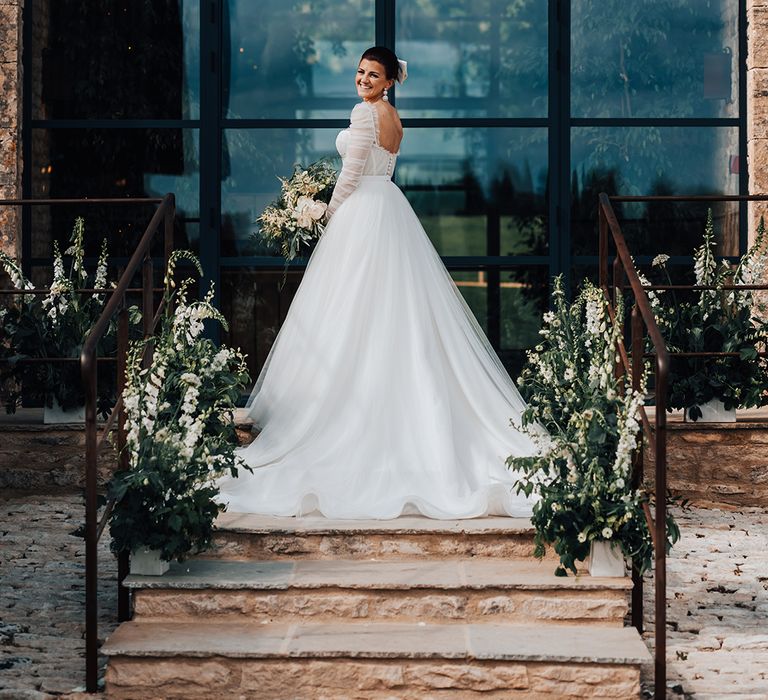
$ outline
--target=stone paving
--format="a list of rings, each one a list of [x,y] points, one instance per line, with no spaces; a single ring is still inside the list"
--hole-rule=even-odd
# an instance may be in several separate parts
[[[84,540],[73,532],[84,523],[84,501],[80,495],[52,496],[34,495],[0,500],[0,700],[40,700],[63,695],[73,699],[72,691],[84,691],[84,600]],[[99,613],[99,634],[101,640],[116,628],[116,560],[108,550],[109,538],[105,535],[100,542]]]
[[[667,634],[668,698],[737,698],[755,700],[768,698],[768,512],[755,509],[736,511],[728,511],[694,508],[686,512],[674,511],[681,529],[681,539],[673,550],[667,565],[668,587]],[[652,650],[654,609],[652,585],[645,585],[645,636]],[[646,677],[652,676],[652,669],[646,669]]]
[[[668,563],[668,698],[710,699],[727,697],[757,700],[768,697],[768,513],[755,510],[734,512],[695,508],[677,515],[683,534]],[[83,499],[78,495],[48,496],[14,496],[0,500],[0,700],[45,700],[53,697],[94,698],[80,694],[84,681],[83,605],[84,601],[84,541],[73,533],[84,520]],[[100,635],[102,639],[116,627],[115,565],[106,536],[100,544]],[[653,589],[646,585],[646,638],[653,643]],[[652,669],[646,669],[646,679],[650,679]],[[651,683],[646,681],[645,690],[650,693]]]

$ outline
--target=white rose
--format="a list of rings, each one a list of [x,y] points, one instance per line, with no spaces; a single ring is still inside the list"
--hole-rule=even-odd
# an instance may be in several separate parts
[[[325,214],[327,206],[324,202],[319,202],[314,202],[309,209],[309,213],[314,220],[318,220],[322,218]]]
[[[301,212],[297,218],[297,223],[299,227],[304,228],[309,228],[312,226],[313,220],[309,212],[305,210]]]
[[[612,536],[613,532],[611,528],[609,527],[604,527],[601,533],[604,539],[610,539]]]

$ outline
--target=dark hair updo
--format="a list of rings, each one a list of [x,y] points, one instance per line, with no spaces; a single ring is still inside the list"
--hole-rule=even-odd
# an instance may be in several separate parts
[[[366,50],[361,56],[360,61],[366,59],[378,62],[384,66],[387,79],[397,80],[399,66],[397,57],[394,52],[387,48],[382,46],[375,46]]]

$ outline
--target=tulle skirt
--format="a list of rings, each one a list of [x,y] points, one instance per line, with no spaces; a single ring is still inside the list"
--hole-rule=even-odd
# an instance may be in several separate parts
[[[445,520],[491,515],[530,516],[532,500],[514,492],[515,474],[505,466],[506,457],[532,455],[533,443],[510,423],[518,424],[526,405],[450,276],[405,196],[388,177],[368,176],[336,212],[310,258],[302,280],[246,406],[259,435],[238,453],[254,470],[220,480],[220,500],[231,511],[289,516],[318,513],[330,518],[388,519],[412,513]]]

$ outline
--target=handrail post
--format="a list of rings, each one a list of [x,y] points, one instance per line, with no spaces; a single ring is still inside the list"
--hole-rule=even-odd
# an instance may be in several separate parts
[[[164,269],[166,268],[171,255],[173,251],[174,239],[175,204],[175,195],[169,193],[168,202],[165,213],[164,222]]]
[[[644,370],[643,347],[643,320],[636,303],[634,304],[631,313],[631,363],[632,385],[634,392],[641,389]],[[633,565],[632,570],[633,585],[631,598],[632,610],[632,625],[637,629],[638,633],[642,635],[644,627],[643,577],[639,574],[639,569]],[[633,459],[632,488],[636,490],[642,487],[644,466],[644,446],[642,437],[634,452]]]
[[[663,700],[666,696],[666,519],[667,468],[666,461],[666,434],[667,426],[666,405],[669,362],[666,350],[662,353],[657,353],[656,364],[656,413],[655,417],[656,439],[655,472],[656,516],[655,581],[655,698]]]
[[[599,286],[603,289],[607,288],[608,280],[608,225],[606,215],[603,207],[602,202],[598,202],[599,243]]]
[[[118,316],[117,349],[117,379],[118,397],[122,396],[126,385],[127,377],[127,356],[129,341],[129,314],[124,294],[122,307]],[[130,590],[123,586],[123,582],[128,573],[129,565],[129,557],[123,551],[117,555],[118,564],[117,581],[118,622],[130,620]],[[126,421],[126,414],[123,402],[120,402],[118,415],[117,432],[118,470],[127,470],[129,462],[126,448],[127,438],[125,425]]]
[[[86,564],[85,585],[86,612],[85,617],[86,674],[86,692],[97,692],[98,688],[98,563],[97,540],[97,439],[96,416],[97,372],[95,348],[89,352],[84,349],[81,358],[81,371],[85,392],[85,511],[85,560]]]

